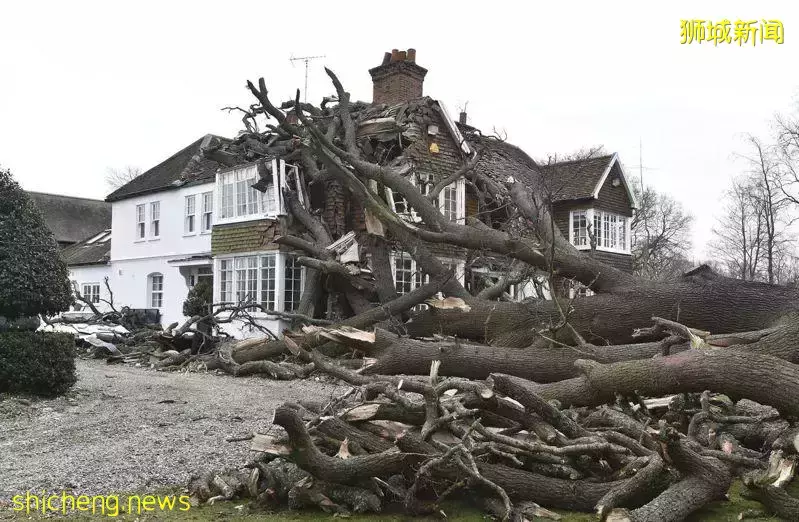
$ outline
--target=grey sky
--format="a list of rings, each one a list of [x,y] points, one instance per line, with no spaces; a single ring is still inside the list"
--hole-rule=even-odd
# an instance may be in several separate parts
[[[242,127],[238,117],[219,111],[223,106],[252,104],[244,81],[264,76],[274,99],[282,101],[303,85],[303,65],[291,66],[289,56],[327,55],[311,64],[309,100],[316,101],[332,91],[321,66],[334,69],[355,99],[371,100],[369,68],[379,64],[384,51],[416,47],[418,63],[429,69],[424,93],[444,101],[454,114],[467,100],[470,123],[489,131],[493,126],[506,132],[509,140],[537,158],[599,144],[619,153],[630,175],[638,175],[639,138],[643,141],[644,182],[675,196],[696,216],[695,252],[701,256],[729,179],[744,167],[733,155],[742,150],[744,133],[766,135],[772,114],[796,108],[799,91],[799,5],[794,2],[619,2],[548,2],[404,2],[397,3],[263,2],[3,2],[0,14],[0,164],[11,168],[26,189],[100,198],[108,191],[103,179],[107,167],[137,166],[147,169],[207,132],[232,136]],[[768,42],[753,47],[680,45],[679,30],[681,19],[780,19],[787,34],[783,46]]]

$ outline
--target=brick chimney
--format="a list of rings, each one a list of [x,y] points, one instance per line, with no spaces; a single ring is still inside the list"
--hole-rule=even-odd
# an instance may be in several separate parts
[[[373,83],[373,103],[390,105],[409,101],[423,96],[423,83],[427,70],[415,63],[416,50],[411,48],[406,51],[393,50],[389,53],[385,53],[382,64],[369,70]]]

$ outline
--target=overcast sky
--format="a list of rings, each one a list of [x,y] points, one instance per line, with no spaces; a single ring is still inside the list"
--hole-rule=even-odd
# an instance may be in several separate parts
[[[264,76],[274,100],[286,100],[303,84],[304,66],[290,63],[290,56],[326,55],[311,63],[309,99],[316,102],[332,91],[321,67],[334,69],[354,98],[371,101],[371,81],[367,70],[379,64],[385,50],[417,48],[417,62],[428,69],[424,93],[445,102],[453,115],[468,101],[469,123],[488,131],[495,126],[536,159],[599,144],[619,153],[629,175],[639,176],[639,139],[643,146],[644,183],[673,195],[695,215],[695,255],[702,256],[729,180],[745,168],[734,153],[744,151],[744,134],[767,135],[772,114],[796,109],[799,92],[799,4],[792,2],[575,2],[344,2],[152,2],[139,0],[126,2],[2,2],[0,10],[0,164],[11,168],[25,189],[98,198],[108,193],[104,178],[107,167],[151,167],[208,132],[232,137],[242,127],[239,117],[221,111],[222,106],[252,104],[244,81]],[[779,19],[785,24],[785,44],[680,46],[680,19],[743,20]]]

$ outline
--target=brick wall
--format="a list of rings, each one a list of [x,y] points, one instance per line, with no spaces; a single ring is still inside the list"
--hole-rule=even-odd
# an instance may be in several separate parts
[[[423,83],[427,70],[412,62],[398,61],[375,67],[369,71],[373,81],[373,103],[391,105],[423,97]]]

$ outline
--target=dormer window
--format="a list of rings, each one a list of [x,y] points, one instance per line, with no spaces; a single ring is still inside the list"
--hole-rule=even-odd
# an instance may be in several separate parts
[[[596,209],[570,210],[569,241],[579,249],[591,249],[591,239],[595,240],[597,250],[630,254],[630,218],[616,213]]]
[[[265,170],[264,174],[259,173],[259,166],[255,164],[242,167],[226,172],[219,173],[217,177],[219,209],[218,218],[220,222],[231,221],[238,221],[268,217],[273,217],[285,213],[284,208],[281,187],[288,187],[289,179],[297,187],[301,182],[301,176],[297,167],[292,165],[288,165],[282,160],[274,159],[261,165]],[[255,188],[256,183],[259,188]]]

